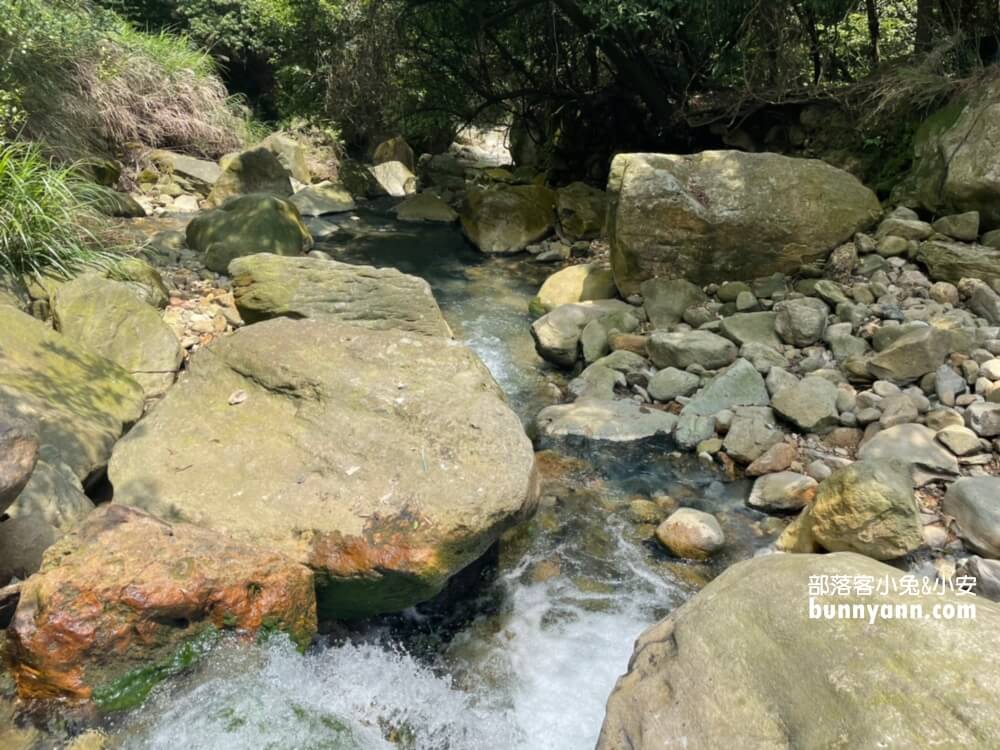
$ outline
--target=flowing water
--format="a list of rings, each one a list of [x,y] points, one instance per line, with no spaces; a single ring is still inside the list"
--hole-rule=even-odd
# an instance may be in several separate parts
[[[303,655],[279,638],[261,646],[226,644],[216,649],[192,671],[162,684],[141,709],[106,723],[113,745],[131,748],[414,748],[422,750],[584,750],[595,746],[609,693],[626,666],[636,636],[705,583],[719,568],[671,560],[650,538],[650,530],[630,517],[629,500],[668,494],[682,503],[717,512],[730,540],[723,565],[750,554],[768,540],[757,515],[744,509],[745,485],[722,483],[695,463],[670,454],[668,446],[648,445],[615,450],[562,446],[541,455],[548,476],[538,515],[528,524],[503,540],[492,576],[484,577],[478,596],[455,603],[449,617],[416,610],[386,620],[328,634],[324,642]],[[468,246],[455,228],[398,225],[385,214],[369,210],[343,220],[344,228],[322,248],[340,260],[395,267],[428,279],[454,332],[481,356],[528,427],[537,410],[557,399],[560,377],[534,354],[526,305],[550,269],[519,259],[487,259]]]

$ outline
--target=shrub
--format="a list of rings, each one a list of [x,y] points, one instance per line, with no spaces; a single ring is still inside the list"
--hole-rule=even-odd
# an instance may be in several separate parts
[[[88,266],[107,267],[118,257],[113,250],[100,249],[92,231],[99,231],[99,219],[89,206],[86,193],[88,186],[76,174],[72,167],[55,167],[46,159],[37,147],[26,143],[0,144],[0,271],[16,275],[47,272],[65,276]]]

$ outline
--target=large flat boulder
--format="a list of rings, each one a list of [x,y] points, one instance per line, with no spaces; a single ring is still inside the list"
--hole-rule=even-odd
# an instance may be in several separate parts
[[[544,238],[553,231],[555,216],[555,194],[549,189],[533,185],[521,186],[499,186],[486,189],[474,188],[469,190],[460,214],[461,225],[469,240],[485,254],[509,254],[524,250],[527,246]]]
[[[429,335],[450,336],[451,332],[426,281],[391,268],[352,265],[318,258],[282,256],[264,253],[235,259],[229,267],[236,305],[245,321],[252,322],[278,317],[311,318],[338,321],[381,330],[398,329]]]
[[[81,342],[53,331],[42,322],[10,306],[0,306],[0,401],[13,415],[26,421],[36,433],[42,449],[51,448],[81,481],[106,466],[113,446],[124,430],[142,415],[144,396],[141,386],[123,369]]]
[[[915,259],[927,267],[930,278],[935,281],[944,281],[956,284],[967,278],[991,280],[1000,279],[1000,249],[979,245],[939,240],[934,240],[921,243]]]
[[[876,219],[881,209],[875,195],[850,174],[817,160],[796,159],[775,154],[731,151],[708,151],[693,155],[623,154],[614,159],[609,180],[609,235],[612,263],[619,288],[625,296],[637,292],[641,281],[657,276],[687,279],[697,284],[763,277],[778,271],[791,274],[807,263],[817,261]]]
[[[869,625],[867,607],[922,605],[928,616],[936,605],[962,606],[972,599],[954,593],[911,595],[899,582],[903,572],[855,553],[827,555],[770,555],[733,565],[685,604],[640,636],[628,668],[610,698],[597,750],[713,750],[726,747],[759,749],[820,748],[1000,747],[1000,711],[994,698],[1000,688],[1000,668],[984,655],[1000,647],[1000,605],[976,598],[974,619],[882,618]],[[811,596],[809,590],[812,576],[829,587],[830,576],[845,576],[851,583],[851,594]],[[890,581],[888,595],[866,596],[853,593],[853,583],[860,575]],[[859,605],[867,615],[856,618],[824,618],[822,605]]]
[[[65,336],[86,345],[123,368],[141,385],[148,398],[161,396],[172,384],[183,359],[183,352],[176,334],[163,320],[158,310],[140,300],[128,285],[93,274],[85,274],[59,287],[52,299],[52,312],[57,327]]]
[[[295,206],[283,199],[264,194],[253,194],[232,198],[219,208],[199,213],[186,227],[186,242],[191,249],[203,253],[206,267],[219,273],[225,273],[230,262],[235,258],[258,253],[269,253],[288,256],[300,255],[312,246],[312,238]]]
[[[323,320],[278,318],[246,327],[198,352],[188,372],[149,416],[117,446],[109,470],[116,501],[143,508],[163,518],[187,521],[282,553],[316,570],[320,613],[323,618],[352,618],[405,609],[440,592],[450,577],[483,555],[501,534],[534,507],[534,457],[531,444],[488,370],[470,350],[448,339],[395,330],[380,331]]]
[[[317,629],[312,571],[280,554],[230,540],[225,535],[184,524],[169,524],[116,502],[99,508],[48,552],[41,571],[23,583],[20,601],[8,633],[7,654],[20,697],[27,699],[58,698],[76,701],[92,700],[101,708],[112,710],[138,705],[157,681],[196,655],[198,643],[214,631],[229,630],[251,635],[263,630],[285,631],[304,648]]]

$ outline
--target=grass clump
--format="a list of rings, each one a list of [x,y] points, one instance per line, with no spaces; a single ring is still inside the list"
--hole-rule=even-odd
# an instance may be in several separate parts
[[[67,277],[83,268],[92,267],[107,268],[119,257],[112,249],[101,249],[93,231],[99,227],[99,219],[91,209],[87,193],[90,188],[78,175],[74,168],[55,166],[44,157],[38,147],[27,143],[0,144],[0,272],[17,276],[24,274],[39,275],[46,273]]]

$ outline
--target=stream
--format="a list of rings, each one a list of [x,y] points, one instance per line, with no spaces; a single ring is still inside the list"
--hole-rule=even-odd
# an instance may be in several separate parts
[[[585,750],[595,746],[609,693],[626,667],[635,639],[643,629],[680,604],[726,565],[750,555],[769,541],[757,514],[744,508],[747,483],[724,483],[693,459],[676,456],[665,444],[612,448],[557,445],[540,455],[546,479],[539,511],[531,522],[502,539],[498,558],[473,594],[450,605],[446,614],[413,610],[394,617],[330,632],[304,656],[279,637],[259,646],[222,644],[193,669],[160,685],[140,710],[106,721],[111,746],[130,748],[240,748],[476,750]],[[454,333],[484,360],[531,434],[531,421],[543,406],[558,401],[561,376],[534,354],[527,304],[552,268],[522,258],[487,258],[466,244],[457,228],[398,224],[382,210],[366,210],[342,219],[343,228],[319,248],[345,262],[392,266],[428,280]],[[651,536],[651,527],[632,518],[629,502],[665,496],[718,514],[729,540],[724,558],[711,564],[686,563],[668,557]]]

